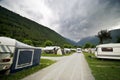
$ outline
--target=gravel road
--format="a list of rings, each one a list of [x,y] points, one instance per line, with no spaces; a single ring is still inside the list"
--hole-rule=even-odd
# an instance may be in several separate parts
[[[60,59],[59,57],[58,61],[54,64],[37,72],[31,75],[26,77],[23,79],[21,80],[95,80],[92,74],[91,75],[91,71],[85,59],[83,54],[81,53],[75,53],[71,55]]]

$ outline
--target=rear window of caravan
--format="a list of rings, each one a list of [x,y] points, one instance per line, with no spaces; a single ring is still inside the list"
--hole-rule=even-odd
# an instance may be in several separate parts
[[[113,52],[113,48],[111,47],[105,47],[101,48],[103,52]]]

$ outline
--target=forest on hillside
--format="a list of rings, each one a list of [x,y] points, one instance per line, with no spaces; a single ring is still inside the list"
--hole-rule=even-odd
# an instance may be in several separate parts
[[[2,7],[0,7],[0,36],[4,36],[14,38],[22,42],[29,42],[32,44],[30,45],[39,46],[44,46],[44,42],[48,40],[52,41],[54,45],[62,46],[64,44],[69,44],[64,37],[63,37],[54,31],[42,25],[28,19],[19,15],[20,14],[17,14]]]

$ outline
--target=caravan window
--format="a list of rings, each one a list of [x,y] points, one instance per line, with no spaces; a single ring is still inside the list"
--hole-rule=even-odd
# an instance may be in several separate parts
[[[111,47],[105,47],[101,48],[103,52],[113,52],[113,48]]]

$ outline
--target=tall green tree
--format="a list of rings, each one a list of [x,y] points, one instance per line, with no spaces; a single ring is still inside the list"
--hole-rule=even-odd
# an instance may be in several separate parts
[[[91,43],[87,42],[84,46],[84,48],[91,48]]]
[[[93,44],[89,42],[87,42],[87,44],[86,42],[82,48],[93,48],[97,47]]]
[[[63,47],[66,48],[72,48],[72,45],[68,44],[64,44]]]
[[[97,36],[99,39],[99,43],[102,44],[103,44],[103,41],[108,39],[112,39],[110,32],[106,30],[103,30],[99,31]]]
[[[46,40],[44,44],[46,46],[52,46],[53,44],[53,42],[49,40]]]
[[[31,40],[25,39],[24,38],[23,43],[29,44],[27,45],[32,45],[33,47],[33,44]]]
[[[97,47],[93,44],[92,43],[91,48],[94,48]]]

